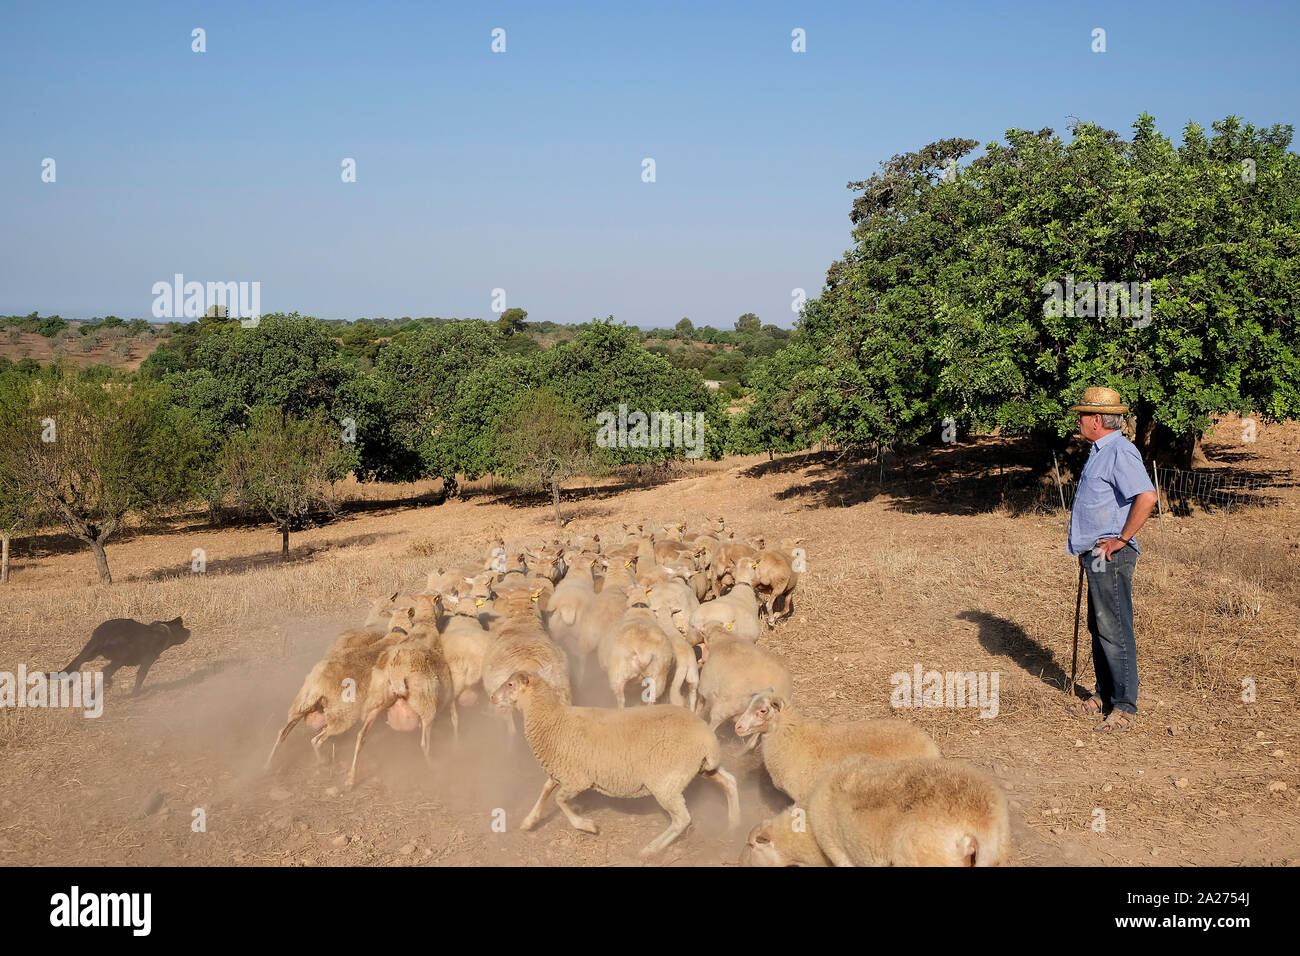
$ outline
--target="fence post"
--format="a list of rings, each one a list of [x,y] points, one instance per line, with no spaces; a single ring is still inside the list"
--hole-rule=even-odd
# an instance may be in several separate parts
[[[1157,508],[1161,531],[1162,549],[1164,542],[1163,506],[1161,501],[1160,490],[1158,479],[1157,464],[1153,457],[1152,464],[1152,473],[1153,483],[1157,496]]]
[[[1066,510],[1061,479],[1056,454],[1053,450],[1053,464],[1055,477],[1062,510]]]

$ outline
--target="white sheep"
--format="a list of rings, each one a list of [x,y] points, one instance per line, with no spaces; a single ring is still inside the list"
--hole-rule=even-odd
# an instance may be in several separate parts
[[[889,761],[858,755],[833,764],[818,776],[804,807],[795,805],[752,828],[740,862],[752,866],[994,866],[1006,863],[1010,848],[1010,825],[1006,796],[993,780],[965,762],[930,758]]]
[[[723,722],[744,713],[753,697],[767,689],[788,701],[793,693],[793,682],[784,661],[777,655],[746,640],[740,640],[726,636],[714,636],[708,642],[709,654],[700,670],[699,699],[706,711],[710,729],[715,731]],[[759,738],[753,736],[747,750],[752,748]]]
[[[698,774],[721,787],[726,794],[730,826],[739,822],[739,797],[735,779],[720,764],[720,744],[701,719],[679,707],[646,707],[621,710],[568,706],[549,685],[534,674],[517,671],[492,694],[493,704],[511,704],[522,712],[528,744],[548,778],[535,805],[520,826],[529,830],[538,823],[545,801],[554,791],[556,802],[573,827],[593,834],[599,831],[594,822],[577,814],[568,802],[589,788],[618,799],[653,796],[670,817],[670,826],[640,852],[643,857],[657,852],[677,838],[691,822],[683,791]]]
[[[566,702],[572,700],[567,659],[563,650],[549,638],[542,624],[539,601],[542,593],[540,588],[533,592],[517,591],[498,596],[493,603],[498,619],[492,626],[492,638],[483,662],[482,682],[486,693],[497,687],[516,671],[525,670],[538,674],[552,686],[559,697]],[[504,714],[510,736],[514,737],[515,727],[512,715],[507,709]]]
[[[797,802],[805,800],[819,774],[828,767],[851,755],[866,755],[886,759],[898,759],[940,756],[938,748],[925,732],[907,722],[892,718],[839,723],[812,720],[802,717],[785,698],[769,690],[754,697],[734,726],[738,737],[760,734],[763,762],[774,784]]]
[[[286,723],[278,734],[265,765],[269,768],[279,747],[299,721],[304,721],[309,729],[315,732],[311,742],[317,761],[324,761],[323,745],[329,740],[346,732],[361,719],[363,702],[366,696],[375,662],[383,651],[406,638],[405,630],[398,628],[379,640],[364,647],[347,648],[328,655],[312,667],[289,708]]]
[[[579,637],[581,632],[580,623],[583,615],[596,596],[593,566],[599,561],[598,557],[588,554],[569,555],[569,568],[564,578],[557,584],[546,605],[547,623],[552,638],[576,656],[581,658]]]
[[[571,645],[577,669],[577,677],[580,684],[584,676],[587,657],[598,649],[605,636],[616,630],[626,609],[626,588],[633,585],[632,572],[634,561],[614,562],[609,568],[602,588],[586,605],[577,623],[577,633]]]
[[[691,614],[688,638],[695,644],[704,643],[704,633],[712,627],[720,627],[731,637],[753,641],[757,641],[760,634],[759,603],[755,592],[749,580],[742,580],[745,571],[751,576],[754,571],[745,564],[736,570],[737,580],[731,590],[721,597],[701,603]]]
[[[623,616],[616,626],[605,634],[597,648],[598,662],[605,672],[618,708],[625,707],[625,686],[630,681],[635,681],[649,692],[649,702],[654,702],[670,688],[670,678],[676,667],[676,654],[673,643],[650,608],[644,589],[635,587],[627,589]],[[679,681],[674,680],[670,689],[676,691],[674,703],[681,704]]]
[[[397,731],[412,731],[418,727],[421,732],[420,745],[426,761],[430,762],[431,725],[439,712],[449,708],[453,732],[458,735],[458,717],[451,676],[436,630],[431,628],[423,638],[410,638],[383,650],[376,660],[366,693],[363,708],[364,717],[357,739],[352,763],[346,781],[348,789],[355,785],[358,756],[376,718],[386,713],[389,726]]]
[[[830,862],[819,846],[808,824],[806,809],[793,804],[775,817],[764,820],[751,829],[740,860],[741,865],[761,867],[806,866],[831,866]]]

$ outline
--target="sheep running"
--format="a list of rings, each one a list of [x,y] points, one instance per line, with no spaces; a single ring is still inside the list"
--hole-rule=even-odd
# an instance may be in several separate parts
[[[521,828],[534,829],[551,794],[573,827],[596,834],[596,825],[571,804],[586,789],[618,798],[654,797],[669,816],[669,826],[640,851],[648,857],[680,837],[690,823],[683,790],[699,775],[725,791],[730,825],[739,823],[738,785],[722,765],[718,727],[731,719],[747,750],[760,749],[762,770],[797,803],[750,830],[741,861],[755,865],[996,865],[1009,856],[1006,801],[992,780],[965,764],[944,760],[928,734],[901,719],[830,722],[808,719],[791,705],[795,685],[786,662],[759,641],[790,616],[805,557],[795,538],[769,549],[764,538],[743,539],[719,517],[699,527],[643,521],[586,535],[520,544],[494,540],[481,563],[425,570],[420,591],[398,581],[369,603],[363,623],[334,637],[295,697],[266,765],[297,723],[306,722],[317,761],[325,762],[324,744],[360,725],[345,783],[354,786],[362,746],[381,715],[395,731],[420,730],[420,750],[431,767],[431,730],[445,713],[459,738],[459,709],[483,703],[515,733],[514,712],[520,712],[528,749],[548,778]],[[606,692],[582,680],[593,657],[615,706],[574,706]],[[631,681],[640,690],[630,701],[623,695]]]

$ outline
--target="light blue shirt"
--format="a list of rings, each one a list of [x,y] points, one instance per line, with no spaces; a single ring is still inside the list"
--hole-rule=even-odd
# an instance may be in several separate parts
[[[1073,556],[1092,550],[1098,539],[1119,537],[1131,510],[1133,499],[1141,493],[1155,490],[1136,447],[1117,430],[1107,434],[1092,444],[1089,457],[1081,475],[1072,507],[1066,551]],[[1135,537],[1131,544],[1137,550]]]

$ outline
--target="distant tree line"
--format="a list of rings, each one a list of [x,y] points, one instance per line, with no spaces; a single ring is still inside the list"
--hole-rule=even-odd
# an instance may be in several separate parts
[[[559,514],[559,491],[575,476],[625,464],[662,464],[694,452],[688,447],[598,447],[596,418],[620,407],[704,416],[701,452],[716,458],[724,452],[730,422],[720,398],[696,370],[679,368],[642,347],[640,331],[605,319],[578,326],[572,338],[544,349],[517,349],[518,325],[469,320],[415,323],[381,342],[370,361],[340,340],[336,328],[315,318],[273,313],[251,328],[215,315],[178,326],[134,373],[99,364],[80,370],[58,361],[42,367],[29,360],[0,369],[0,529],[5,543],[22,529],[55,523],[89,547],[103,582],[112,581],[105,547],[129,518],[201,503],[217,515],[229,501],[276,526],[286,555],[290,533],[314,516],[333,511],[334,485],[343,477],[401,482],[440,477],[448,494],[457,494],[459,481],[491,474],[547,489]]]

